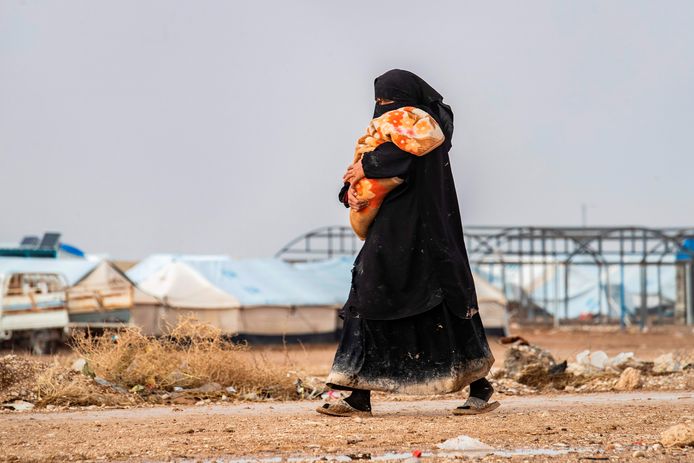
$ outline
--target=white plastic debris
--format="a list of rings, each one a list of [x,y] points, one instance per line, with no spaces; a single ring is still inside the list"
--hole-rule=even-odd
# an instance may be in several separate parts
[[[485,450],[493,451],[494,448],[474,438],[465,435],[461,435],[454,438],[449,439],[441,443],[437,444],[438,448],[446,450],[473,451],[487,451]]]
[[[14,409],[16,411],[24,411],[31,410],[34,408],[34,404],[21,400],[16,400],[15,402],[2,404],[2,407]]]
[[[590,350],[584,350],[576,355],[576,363],[583,365],[586,365],[590,363],[589,357],[590,355]]]
[[[598,351],[592,352],[589,350],[585,350],[576,355],[576,363],[569,364],[569,371],[575,374],[584,374],[596,371],[601,371],[610,368],[618,371],[624,369],[628,363],[635,361],[633,352],[622,352],[611,358],[604,351]]]
[[[327,401],[332,400],[338,400],[344,398],[348,396],[348,394],[341,391],[334,390],[330,390],[320,395],[322,399]]]
[[[80,372],[82,372],[87,362],[86,359],[82,358],[77,358],[73,363],[71,367],[73,371]]]
[[[631,361],[634,357],[634,352],[621,352],[612,358],[609,363],[610,367],[617,369],[621,369],[621,367]]]

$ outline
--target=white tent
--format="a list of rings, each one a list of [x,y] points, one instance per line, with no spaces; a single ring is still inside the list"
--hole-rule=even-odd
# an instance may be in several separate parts
[[[239,316],[240,303],[236,298],[212,285],[209,281],[184,262],[172,261],[142,279],[135,294],[135,304],[132,310],[133,323],[141,327],[146,334],[162,334],[168,327],[176,325],[180,318],[191,317],[219,328],[226,333],[238,333],[240,323]]]
[[[71,325],[76,326],[82,325],[93,327],[119,326],[128,322],[130,318],[130,309],[133,303],[134,285],[128,278],[109,261],[103,259],[90,271],[68,288],[66,292],[66,299]]]

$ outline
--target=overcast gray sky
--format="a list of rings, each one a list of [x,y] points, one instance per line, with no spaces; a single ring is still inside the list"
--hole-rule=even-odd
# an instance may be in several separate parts
[[[25,234],[59,229],[68,243],[121,258],[138,258],[154,252],[226,253],[241,257],[271,255],[291,238],[320,225],[347,224],[347,213],[335,200],[355,142],[367,124],[373,109],[372,78],[394,66],[415,71],[443,94],[457,116],[451,157],[465,224],[581,224],[581,203],[588,204],[588,224],[665,226],[694,225],[694,2],[688,1],[348,1],[184,1],[164,0],[72,1],[0,0],[0,241],[13,241]]]

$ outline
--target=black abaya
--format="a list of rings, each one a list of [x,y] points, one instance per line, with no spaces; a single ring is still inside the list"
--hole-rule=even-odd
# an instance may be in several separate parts
[[[341,339],[328,380],[328,386],[412,394],[433,394],[455,392],[475,381],[486,376],[494,361],[486,339],[479,314],[467,319],[459,317],[449,310],[445,302],[422,314],[396,320],[368,320],[361,318],[346,318]]]

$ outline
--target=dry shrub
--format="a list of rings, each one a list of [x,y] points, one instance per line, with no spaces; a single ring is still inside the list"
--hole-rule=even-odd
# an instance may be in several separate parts
[[[232,386],[240,393],[252,393],[286,399],[297,397],[292,380],[286,372],[262,358],[243,354],[249,349],[246,345],[233,343],[223,338],[220,331],[216,328],[189,318],[181,321],[171,329],[168,336],[159,338],[145,336],[138,328],[130,328],[116,332],[108,332],[94,338],[84,335],[74,337],[73,349],[88,361],[89,367],[96,375],[114,383],[129,388],[140,385],[150,390],[171,390],[175,387],[194,388],[210,383],[218,383],[223,386]]]
[[[65,366],[60,364],[62,359],[55,359],[51,362],[13,355],[0,356],[0,403],[10,402],[18,400],[31,402],[38,407],[49,405],[130,405],[138,402],[139,398],[132,394],[118,394],[111,388],[98,385],[90,378]]]
[[[86,406],[91,405],[133,405],[139,401],[134,395],[117,394],[98,385],[90,378],[81,373],[66,369],[57,365],[52,365],[36,376],[35,389],[37,397],[36,406],[59,405]]]

